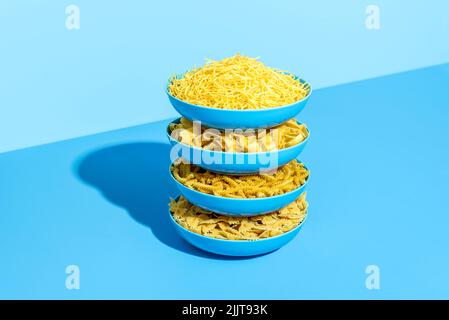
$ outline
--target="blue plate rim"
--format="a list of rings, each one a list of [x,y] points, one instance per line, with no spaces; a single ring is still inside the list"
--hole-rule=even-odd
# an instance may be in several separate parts
[[[188,145],[172,138],[169,132],[169,126],[175,121],[179,120],[184,117],[180,117],[169,122],[166,129],[166,134],[169,140],[195,150],[203,152],[213,152],[218,154],[229,155],[256,155],[254,156],[266,154],[273,152],[277,152],[277,153],[285,151],[285,152],[296,147],[298,147],[304,144],[308,141],[311,134],[310,130],[306,124],[298,121],[298,119],[294,118],[298,124],[304,124],[308,132],[308,135],[305,140],[295,145],[286,148],[263,152],[231,152],[221,151],[209,150],[201,148],[194,146]],[[221,128],[216,130],[222,130]],[[215,129],[217,128],[212,128]]]
[[[261,109],[248,109],[250,110],[242,109],[224,109],[205,106],[193,104],[180,99],[172,95],[169,91],[169,86],[173,77],[179,78],[179,76],[184,75],[186,72],[180,74],[176,74],[168,79],[167,83],[164,90],[169,97],[179,102],[185,103],[193,107],[206,109],[211,110],[218,110],[218,112],[222,111],[231,112],[266,112],[270,110],[278,110],[284,108],[288,108],[292,106],[305,101],[311,97],[312,91],[312,87],[310,83],[303,79],[293,74],[299,82],[304,83],[309,86],[309,91],[307,95],[301,99],[293,103],[286,105]]]
[[[204,238],[219,241],[225,242],[230,243],[228,242],[243,243],[250,243],[267,241],[272,240],[276,238],[283,237],[290,233],[292,233],[297,229],[303,226],[303,225],[307,219],[309,214],[309,209],[307,208],[305,217],[304,218],[296,227],[286,232],[276,236],[267,238],[250,240],[231,240],[214,238],[199,234],[189,230],[181,225],[176,221],[171,213],[170,208],[168,208],[168,213],[172,222],[173,222],[184,230],[193,235]],[[176,196],[173,200],[178,200],[181,195]]]
[[[306,187],[310,178],[311,173],[309,168],[301,161],[294,159],[301,163],[308,172],[309,174],[304,184],[293,190],[289,192],[282,194],[274,196],[258,198],[233,198],[213,195],[204,193],[187,187],[177,180],[173,175],[171,171],[171,166],[172,168],[173,163],[170,164],[168,169],[170,177],[174,180],[176,184],[188,189],[193,192],[201,195],[204,196],[210,197],[214,199],[223,199],[231,201],[231,202],[236,201],[256,201],[254,202],[261,201],[265,201],[269,199],[274,199],[286,196],[292,194],[296,192],[300,189]],[[179,159],[178,157],[175,161]]]

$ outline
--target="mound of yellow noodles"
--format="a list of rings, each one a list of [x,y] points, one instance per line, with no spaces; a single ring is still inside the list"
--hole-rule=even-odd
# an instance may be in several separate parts
[[[192,189],[200,192],[224,197],[237,198],[261,198],[284,194],[298,188],[305,183],[308,177],[309,173],[302,163],[293,160],[272,173],[268,173],[249,175],[224,175],[208,171],[197,166],[180,161],[171,166],[171,171],[173,175],[179,182]]]
[[[173,77],[170,79],[169,90],[170,94],[179,99],[197,105],[225,109],[262,109],[283,106],[299,101],[309,93],[310,87],[298,81],[292,73],[268,67],[256,59],[237,54],[237,55],[218,61],[209,60],[203,67],[196,68],[184,74],[182,78]]]
[[[171,123],[169,127],[172,137],[182,143],[210,150],[232,152],[260,152],[288,148],[304,141],[309,135],[307,128],[304,124],[298,124],[295,119],[291,119],[279,125],[269,129],[262,129],[256,130],[252,129],[244,130],[222,130],[214,129],[198,125],[194,130],[194,124],[189,120],[185,118],[181,118],[179,123]]]
[[[178,200],[171,200],[170,205],[170,210],[176,222],[185,228],[193,232],[206,236],[220,239],[235,240],[254,240],[272,237],[282,234],[291,230],[299,225],[304,219],[307,213],[307,209],[308,205],[304,193],[293,202],[280,210],[268,214],[250,217],[234,217],[219,215],[193,205],[181,196]]]

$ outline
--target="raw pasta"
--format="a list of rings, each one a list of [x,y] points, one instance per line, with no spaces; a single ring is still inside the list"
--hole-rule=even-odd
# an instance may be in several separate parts
[[[182,78],[172,77],[169,86],[169,93],[179,99],[195,105],[225,109],[262,109],[282,106],[294,103],[302,99],[309,93],[310,89],[309,85],[299,82],[294,75],[288,72],[268,67],[256,59],[237,54],[237,55],[218,61],[208,60],[203,67],[195,68],[184,74]]]
[[[250,175],[225,175],[211,172],[194,165],[187,163],[180,158],[170,168],[173,175],[179,182],[192,189],[200,192],[224,197],[241,198],[260,198],[278,195],[286,193],[298,188],[305,183],[308,177],[309,173],[303,164],[294,160],[279,168],[275,171],[271,173],[256,174]]]
[[[181,195],[178,200],[171,200],[169,207],[175,221],[185,228],[195,233],[214,238],[229,240],[255,240],[273,237],[289,231],[298,226],[304,219],[307,213],[308,204],[304,193],[293,202],[280,210],[267,214],[250,217],[233,217],[221,215],[200,208],[190,203],[184,198]]]
[[[308,137],[309,133],[307,127],[303,124],[298,124],[295,119],[291,119],[279,125],[269,129],[249,130],[242,131],[234,130],[220,130],[198,125],[195,129],[193,122],[185,118],[181,118],[179,123],[171,123],[169,129],[172,137],[182,143],[210,150],[232,152],[261,152],[287,148],[302,142]]]

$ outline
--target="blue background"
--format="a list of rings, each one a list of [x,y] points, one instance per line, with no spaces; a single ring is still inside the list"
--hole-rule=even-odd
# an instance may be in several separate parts
[[[316,91],[310,103],[300,118],[309,125],[313,134],[301,158],[313,172],[308,188],[309,217],[299,235],[288,245],[271,254],[249,259],[229,259],[203,253],[184,242],[170,225],[167,209],[168,197],[178,195],[167,173],[170,149],[164,133],[168,120],[18,151],[0,155],[0,253],[0,298],[7,298],[257,298],[449,298],[449,234],[447,230],[449,223],[449,169],[448,89],[449,65],[445,65]],[[69,291],[65,287],[65,266],[77,264],[81,272],[81,289]],[[381,272],[381,290],[365,289],[365,267],[372,264],[378,265]]]
[[[449,63],[358,82],[351,81],[449,61],[447,5],[434,1],[412,6],[403,1],[376,1],[381,10],[381,30],[367,30],[364,25],[366,1],[323,2],[264,1],[257,5],[231,1],[224,5],[201,2],[148,3],[135,1],[123,3],[77,1],[81,9],[81,30],[65,30],[65,5],[54,1],[0,2],[0,90],[0,151],[16,150],[0,154],[0,298],[255,298],[449,298],[449,203],[449,125]],[[304,75],[317,89],[299,119],[311,128],[312,136],[301,158],[314,174],[308,188],[309,218],[297,238],[285,247],[269,255],[246,259],[232,259],[207,254],[190,246],[177,236],[166,217],[168,197],[178,195],[167,174],[170,148],[163,133],[167,124],[175,115],[161,89],[168,75],[202,63],[205,57],[220,58],[238,52],[261,57],[266,63]],[[81,269],[81,289],[67,291],[65,268],[72,263]],[[367,290],[365,268],[372,263],[380,267],[381,290]]]
[[[385,0],[301,1],[293,0],[229,1],[115,1],[95,0],[58,1],[50,0],[4,1],[0,5],[0,152],[164,119],[177,114],[168,104],[162,88],[168,76],[204,63],[205,58],[221,59],[239,52],[253,56],[259,56],[269,65],[290,70],[311,82],[315,89],[415,68],[449,62],[449,20],[447,16],[449,4],[446,0],[418,2]],[[80,7],[80,30],[68,30],[65,26],[65,7],[73,3]],[[372,3],[380,7],[380,30],[369,30],[365,27],[366,7]]]

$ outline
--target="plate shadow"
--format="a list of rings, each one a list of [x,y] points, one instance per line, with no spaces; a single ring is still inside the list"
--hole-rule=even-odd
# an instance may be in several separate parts
[[[75,169],[77,175],[85,183],[99,190],[106,199],[115,205],[124,208],[134,220],[150,229],[158,240],[171,248],[200,257],[223,260],[235,260],[248,259],[253,257],[229,257],[217,255],[203,251],[192,246],[181,238],[171,224],[168,214],[168,207],[169,197],[175,198],[179,193],[175,185],[169,177],[170,152],[171,148],[169,144],[153,142],[141,142],[115,145],[95,150],[78,160]]]

